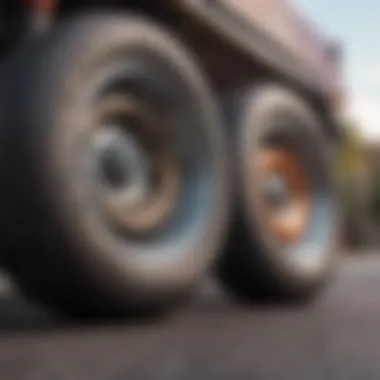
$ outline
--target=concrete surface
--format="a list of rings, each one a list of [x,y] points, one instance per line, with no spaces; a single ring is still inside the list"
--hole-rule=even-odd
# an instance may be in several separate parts
[[[60,324],[14,295],[8,286],[3,288],[3,296],[0,300],[0,380],[138,380],[142,379],[163,380],[261,380],[351,380],[380,379],[380,259],[365,256],[345,263],[335,283],[324,296],[314,304],[305,308],[258,307],[251,309],[244,308],[226,299],[221,292],[209,287],[185,310],[167,320],[145,325],[119,325],[78,327]]]

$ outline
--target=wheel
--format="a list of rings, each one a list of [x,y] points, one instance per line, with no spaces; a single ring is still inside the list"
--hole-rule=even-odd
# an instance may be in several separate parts
[[[154,23],[135,15],[92,14],[65,21],[18,60],[18,69],[10,82],[11,90],[2,106],[1,117],[7,127],[3,134],[2,171],[9,174],[3,188],[7,220],[7,246],[6,265],[28,295],[69,317],[103,317],[125,315],[138,315],[170,309],[193,290],[215,259],[224,235],[228,209],[228,176],[226,147],[217,106],[209,89],[192,58],[170,34]]]
[[[227,248],[219,266],[219,275],[227,290],[243,301],[305,301],[317,295],[334,272],[336,258],[339,218],[332,166],[329,162],[328,143],[322,134],[322,129],[318,119],[305,104],[288,90],[272,85],[259,87],[235,97],[226,107],[226,112],[234,137],[236,156],[235,162],[237,177],[235,181],[236,214]]]

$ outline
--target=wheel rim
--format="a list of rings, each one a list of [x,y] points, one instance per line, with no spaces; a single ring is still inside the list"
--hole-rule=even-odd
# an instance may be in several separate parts
[[[325,148],[324,141],[319,133],[315,133],[298,120],[284,119],[268,128],[252,146],[252,141],[248,135],[244,142],[246,152],[246,169],[244,175],[247,192],[246,201],[249,206],[249,216],[256,238],[278,259],[285,265],[294,268],[314,271],[331,258],[331,249],[334,239],[338,212],[332,174]],[[286,199],[292,199],[285,204],[284,210],[290,210],[281,215],[268,201],[268,183],[273,178],[280,179],[279,193]]]
[[[310,217],[311,200],[309,187],[307,179],[303,169],[295,157],[284,148],[272,147],[264,147],[259,154],[259,165],[262,177],[262,195],[263,199],[262,203],[261,211],[264,221],[270,232],[278,241],[284,244],[293,244],[299,242],[307,228]]]
[[[81,202],[85,202],[85,208],[92,216],[89,228],[97,230],[108,238],[118,256],[125,252],[142,268],[164,268],[170,263],[178,263],[194,255],[194,249],[199,249],[199,258],[202,251],[201,243],[214,223],[210,223],[210,218],[214,219],[215,206],[224,196],[224,169],[215,158],[214,150],[210,147],[214,140],[214,132],[208,129],[203,106],[198,103],[198,96],[185,86],[180,78],[163,66],[162,61],[141,56],[121,65],[110,66],[100,72],[98,78],[88,89],[83,99],[89,117],[87,124],[91,124],[72,140],[77,154],[73,165],[78,166],[77,175],[87,180],[81,186]],[[106,141],[124,140],[124,147],[133,150],[139,164],[133,168],[136,180],[133,195],[124,198],[122,189],[109,189],[102,173],[101,156],[107,146],[113,144]],[[158,75],[157,68],[163,69],[164,74]],[[214,254],[210,249],[206,255]]]

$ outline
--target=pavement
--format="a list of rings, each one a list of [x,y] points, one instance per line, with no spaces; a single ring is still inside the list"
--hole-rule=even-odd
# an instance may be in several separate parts
[[[305,307],[260,306],[249,308],[236,304],[212,285],[207,285],[189,306],[171,317],[153,323],[80,326],[65,324],[53,319],[18,296],[6,280],[0,282],[0,380],[11,380],[214,380],[268,380],[357,380],[380,380],[380,256],[358,254],[356,258],[346,260],[336,280],[323,296],[314,303]]]

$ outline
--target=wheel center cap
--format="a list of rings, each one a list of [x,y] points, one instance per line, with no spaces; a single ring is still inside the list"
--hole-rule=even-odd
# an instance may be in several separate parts
[[[285,180],[280,176],[274,175],[269,177],[265,183],[265,195],[268,203],[272,207],[276,209],[283,208],[289,204],[291,196],[287,185]]]
[[[125,155],[123,151],[117,147],[109,147],[102,153],[99,160],[100,172],[103,181],[106,185],[116,189],[124,188],[130,184],[131,177],[130,173],[130,169],[128,164],[125,160]]]
[[[95,147],[96,157],[95,161],[96,171],[96,175],[102,186],[102,190],[105,196],[119,197],[123,199],[123,203],[134,203],[142,200],[147,196],[150,189],[150,174],[148,162],[137,140],[127,131],[121,128],[108,126],[99,131],[95,139]]]

